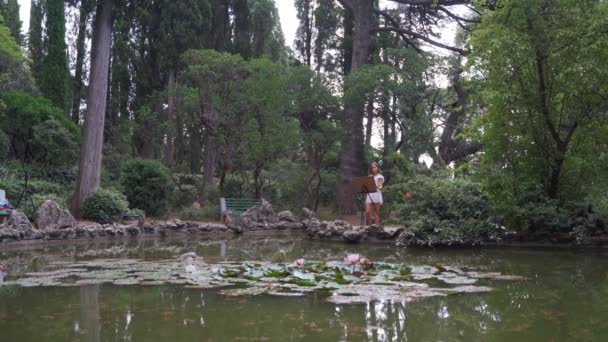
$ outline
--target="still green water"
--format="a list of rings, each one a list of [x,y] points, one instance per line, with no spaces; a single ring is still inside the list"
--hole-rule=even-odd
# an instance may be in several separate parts
[[[229,260],[292,261],[299,258],[311,260],[337,260],[350,253],[359,253],[375,261],[479,268],[484,270],[528,277],[523,281],[487,281],[483,284],[496,288],[492,293],[463,294],[396,303],[384,301],[352,305],[336,305],[325,302],[323,294],[317,293],[295,298],[263,295],[252,297],[225,297],[216,290],[190,289],[179,285],[141,286],[87,285],[79,287],[32,287],[0,286],[0,341],[457,341],[608,341],[608,251],[537,250],[529,249],[406,250],[384,245],[356,245],[310,241],[284,237],[245,236],[230,239],[189,236],[182,238],[67,243],[26,247],[0,247],[0,265],[11,269],[7,280],[26,272],[45,271],[51,262],[122,258],[138,258],[148,260],[172,258],[192,250],[209,262]]]

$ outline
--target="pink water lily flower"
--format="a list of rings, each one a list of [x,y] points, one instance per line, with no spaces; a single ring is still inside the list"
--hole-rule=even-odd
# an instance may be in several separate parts
[[[357,265],[360,261],[361,260],[361,256],[358,254],[350,254],[345,257],[344,262],[348,263],[353,266]]]
[[[368,266],[372,264],[372,263],[369,259],[365,258],[361,258],[359,261],[360,264],[365,267],[366,266]]]
[[[305,259],[299,259],[295,261],[296,266],[301,267],[305,265],[306,261]]]

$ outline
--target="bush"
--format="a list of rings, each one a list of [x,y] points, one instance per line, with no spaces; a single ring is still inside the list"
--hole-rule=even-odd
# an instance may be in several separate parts
[[[132,207],[138,208],[144,210],[148,216],[158,217],[167,213],[170,208],[170,202],[174,187],[168,171],[160,162],[152,160],[146,160],[137,158],[128,160],[122,170],[120,183],[128,200]]]
[[[385,202],[391,214],[390,220],[399,222],[407,227],[406,232],[399,237],[400,244],[428,245],[439,244],[470,244],[499,239],[501,231],[498,218],[482,192],[479,184],[463,179],[431,178],[422,176],[418,176],[405,182],[391,185],[385,192]]]
[[[121,193],[115,190],[107,189],[100,189],[87,197],[84,202],[81,211],[83,218],[92,220],[102,224],[114,222],[120,220],[123,214],[127,211],[129,204],[125,196]]]
[[[221,219],[220,210],[219,206],[207,206],[202,208],[184,208],[180,213],[180,219],[184,220],[205,221],[209,220],[218,221]]]

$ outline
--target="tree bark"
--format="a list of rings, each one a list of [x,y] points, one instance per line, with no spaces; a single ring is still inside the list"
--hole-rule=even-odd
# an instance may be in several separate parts
[[[203,205],[207,204],[209,198],[208,193],[211,188],[213,184],[213,180],[215,172],[215,168],[217,157],[217,151],[218,145],[215,137],[211,135],[207,135],[205,150],[205,162],[203,166],[203,181],[201,194],[202,196],[201,200]]]
[[[364,151],[363,122],[365,99],[355,99],[345,103],[345,115],[344,126],[347,131],[342,143],[336,191],[336,201],[338,211],[347,214],[355,213],[357,209],[352,181],[354,177],[361,175],[365,171]],[[354,22],[352,52],[351,73],[369,62],[369,53],[371,38],[370,31],[372,27],[373,1],[365,0],[341,0],[344,4],[352,10]],[[345,89],[346,93],[350,89]]]
[[[168,95],[167,101],[168,105],[166,110],[167,112],[166,118],[167,118],[166,140],[164,146],[164,165],[169,168],[173,166],[175,157],[175,124],[176,112],[175,103],[176,97],[175,93],[176,89],[176,70],[173,68],[168,71],[168,83],[167,87]]]
[[[367,117],[366,118],[365,139],[365,145],[367,146],[371,146],[371,141],[373,125],[374,113],[374,105],[373,94],[368,100],[367,104],[366,113]]]
[[[114,0],[100,0],[97,6],[92,47],[90,81],[88,91],[88,103],[84,126],[84,133],[83,142],[81,146],[79,172],[74,196],[71,205],[72,214],[80,218],[80,208],[87,196],[98,189],[100,183],[104,124],[106,104],[111,42]]]

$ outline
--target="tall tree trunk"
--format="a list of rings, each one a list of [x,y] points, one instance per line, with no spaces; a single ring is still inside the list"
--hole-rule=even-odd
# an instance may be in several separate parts
[[[313,193],[313,182],[316,175],[316,169],[317,171],[314,149],[314,145],[312,142],[307,144],[306,148],[307,162],[307,174],[305,183],[306,203],[306,207],[311,210],[315,210],[315,197]]]
[[[344,29],[344,36],[342,44],[343,56],[343,74],[346,75],[350,74],[351,70],[353,54],[353,41],[354,23],[354,19],[353,15],[352,10],[345,6],[343,25]]]
[[[176,110],[175,106],[176,94],[176,72],[175,68],[171,68],[168,72],[168,84],[167,89],[168,93],[168,97],[167,101],[168,105],[166,111],[167,123],[168,123],[166,131],[166,141],[164,147],[164,165],[169,168],[173,166],[175,154],[175,126]]]
[[[345,116],[344,125],[346,133],[342,143],[336,191],[337,210],[342,213],[353,214],[357,209],[352,182],[353,178],[360,175],[365,170],[364,151],[363,122],[365,99],[355,99],[345,103]],[[355,71],[362,66],[368,63],[371,38],[370,32],[372,25],[373,2],[364,0],[342,0],[352,10],[354,22],[352,53],[351,72]],[[350,89],[345,89],[346,93]]]
[[[76,56],[75,75],[73,85],[73,97],[71,114],[71,118],[74,123],[78,125],[80,121],[80,108],[82,96],[83,80],[83,72],[84,60],[86,52],[85,46],[87,22],[90,13],[88,7],[81,3],[79,14],[78,35],[76,45]]]
[[[366,119],[365,140],[365,145],[370,146],[371,146],[371,141],[373,125],[374,113],[374,105],[373,94],[368,100],[366,110],[366,115],[367,115]]]
[[[200,161],[201,149],[201,138],[200,125],[194,124],[190,127],[190,167],[191,173],[195,174],[199,174],[201,171]]]
[[[208,134],[205,149],[205,161],[203,166],[204,170],[202,192],[201,190],[202,198],[202,204],[207,204],[209,198],[208,193],[212,186],[215,172],[215,168],[217,157],[217,149],[218,145],[215,137]]]
[[[110,57],[113,12],[114,0],[99,0],[97,6],[93,37],[90,79],[88,91],[88,103],[84,126],[84,135],[80,153],[79,173],[71,206],[71,210],[74,216],[80,217],[80,208],[87,196],[98,189],[100,182],[103,139],[103,132],[106,104],[108,76]]]

